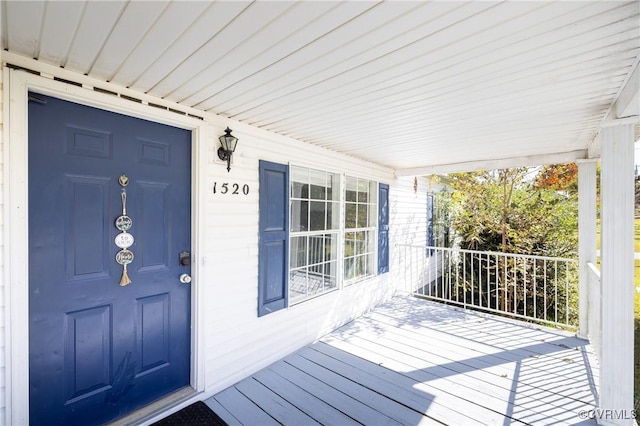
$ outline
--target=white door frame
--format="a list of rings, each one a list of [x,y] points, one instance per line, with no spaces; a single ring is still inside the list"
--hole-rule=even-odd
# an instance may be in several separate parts
[[[206,253],[206,239],[199,238],[205,203],[199,200],[206,200],[206,144],[209,139],[209,125],[206,121],[138,103],[116,96],[65,83],[26,72],[5,67],[3,71],[3,151],[4,169],[2,178],[4,193],[2,198],[4,218],[4,241],[5,341],[5,424],[28,424],[29,420],[29,326],[28,292],[29,288],[28,211],[28,92],[40,93],[70,101],[185,129],[192,130],[192,266],[193,282],[192,286],[191,386],[197,393],[205,390],[204,321],[204,289],[198,282],[205,282],[207,274],[201,254]],[[65,78],[69,78],[69,72],[65,72]]]

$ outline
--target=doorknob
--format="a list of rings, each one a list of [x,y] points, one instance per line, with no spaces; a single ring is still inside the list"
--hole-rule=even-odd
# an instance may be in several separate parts
[[[179,279],[181,283],[186,284],[190,284],[192,279],[190,278],[192,277],[188,274],[185,273],[181,274]]]

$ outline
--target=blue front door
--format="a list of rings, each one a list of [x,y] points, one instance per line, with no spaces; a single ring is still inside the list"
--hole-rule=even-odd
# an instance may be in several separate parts
[[[189,385],[190,367],[191,289],[178,278],[183,274],[190,274],[191,218],[191,135],[188,131],[36,94],[29,103],[29,345],[30,425],[82,425],[101,424],[124,415],[171,392]],[[123,197],[126,201],[126,215],[131,219],[129,250],[135,256],[127,268],[130,285],[120,286],[124,267],[115,260],[120,249],[115,242],[122,229],[116,229],[116,219],[123,214]]]

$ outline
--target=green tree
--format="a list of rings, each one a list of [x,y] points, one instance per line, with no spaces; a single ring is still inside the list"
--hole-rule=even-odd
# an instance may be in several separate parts
[[[574,164],[536,168],[522,168],[454,174],[449,176],[449,182],[452,189],[450,210],[452,227],[460,248],[471,250],[570,258],[577,257],[577,169]],[[483,268],[483,272],[468,282],[455,281],[458,285],[455,297],[474,300],[482,300],[490,307],[514,312],[527,310],[530,316],[534,305],[541,317],[547,301],[561,299],[563,307],[560,313],[562,320],[567,315],[565,307],[567,298],[573,302],[577,297],[576,289],[560,289],[560,295],[554,290],[541,288],[535,285],[531,277],[547,277],[555,282],[569,278],[573,283],[575,271],[566,269],[559,271],[546,268],[544,262],[525,262],[509,257],[487,257],[481,261],[470,256],[462,256],[460,268],[467,270]],[[514,287],[513,282],[521,283]]]

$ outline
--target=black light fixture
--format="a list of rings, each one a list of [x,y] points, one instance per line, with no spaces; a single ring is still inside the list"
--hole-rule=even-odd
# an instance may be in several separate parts
[[[227,161],[227,169],[230,173],[230,165],[231,157],[236,148],[237,143],[238,139],[231,134],[232,131],[228,126],[225,131],[225,134],[219,137],[221,147],[218,148],[217,153],[219,158],[224,161]]]

